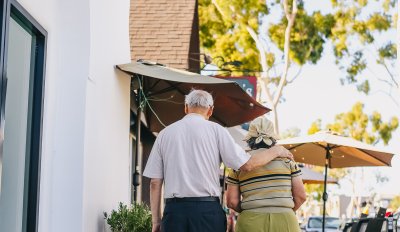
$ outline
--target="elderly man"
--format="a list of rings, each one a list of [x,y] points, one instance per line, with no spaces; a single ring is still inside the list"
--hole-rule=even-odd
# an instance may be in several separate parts
[[[208,92],[200,90],[193,90],[185,97],[185,117],[167,127],[159,133],[153,147],[143,175],[151,179],[150,192],[153,232],[163,231],[168,232],[226,232],[226,216],[219,203],[220,191],[219,173],[221,160],[227,166],[236,170],[249,171],[264,165],[276,157],[292,157],[292,153],[280,146],[275,146],[271,149],[265,150],[250,157],[240,146],[236,144],[226,129],[218,124],[208,120],[213,112],[213,98]],[[163,182],[165,183],[164,190],[164,198],[166,203],[161,223],[160,205],[161,201],[161,191]]]

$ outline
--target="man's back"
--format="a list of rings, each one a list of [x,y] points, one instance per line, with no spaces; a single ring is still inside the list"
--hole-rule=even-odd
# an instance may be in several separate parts
[[[166,185],[170,191],[165,193],[166,198],[175,197],[212,196],[219,196],[219,189],[215,189],[219,182],[219,165],[221,161],[217,142],[219,125],[206,120],[199,115],[193,114],[189,114],[181,120],[166,128],[164,134],[161,139],[161,152],[164,163],[164,179]]]
[[[189,114],[181,120],[172,124],[160,132],[155,144],[148,162],[144,175],[153,178],[163,178],[165,182],[164,198],[185,197],[214,196],[220,196],[219,181],[219,168],[221,161],[221,155],[225,162],[237,168],[247,160],[243,150],[236,144],[226,130],[226,129],[215,123],[204,119],[201,115],[195,114]],[[162,163],[159,165],[154,165],[151,163]],[[158,166],[159,170],[154,169]],[[162,170],[162,174],[158,172]],[[241,160],[238,156],[242,157]]]

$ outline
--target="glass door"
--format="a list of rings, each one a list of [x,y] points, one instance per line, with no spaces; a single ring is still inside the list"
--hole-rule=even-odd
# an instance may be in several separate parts
[[[4,43],[0,50],[2,63],[1,68],[1,115],[0,158],[0,231],[37,231],[37,226],[40,167],[40,157],[43,99],[45,39],[46,33],[16,1],[2,1],[3,6],[2,17],[3,21],[2,36]]]
[[[34,37],[12,18],[9,20],[9,32],[7,62],[7,88],[5,106],[5,115],[4,136],[2,160],[2,183],[0,199],[0,227],[7,227],[0,229],[2,231],[24,231],[23,226],[26,219],[24,212],[26,212],[27,185],[29,181],[29,158],[30,154],[29,150],[31,122],[32,92],[32,85],[33,81],[31,77],[32,44]]]

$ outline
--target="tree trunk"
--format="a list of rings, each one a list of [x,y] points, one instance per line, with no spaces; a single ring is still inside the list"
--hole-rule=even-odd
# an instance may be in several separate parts
[[[247,31],[255,42],[260,55],[260,63],[262,70],[261,79],[262,80],[258,79],[262,93],[264,93],[267,98],[266,101],[267,101],[269,105],[273,106],[273,101],[272,96],[268,88],[269,80],[267,73],[268,69],[268,67],[266,57],[266,51],[262,45],[257,33],[256,33],[252,27],[246,26]]]
[[[289,50],[290,52],[290,35],[294,22],[294,18],[290,17],[290,20],[288,20],[288,24],[285,31],[285,35],[284,54],[284,67],[276,93],[274,99],[274,104],[278,104],[279,100],[282,95],[282,91],[286,83],[287,79],[288,70],[290,65]]]
[[[268,77],[261,77],[260,80],[260,85],[262,93],[264,93],[266,96],[266,100],[272,112],[271,112],[273,117],[274,131],[276,135],[279,135],[279,119],[278,115],[277,108],[278,105],[273,103],[273,99],[269,89],[268,90],[268,85],[269,81]]]
[[[260,85],[261,92],[266,96],[266,100],[268,104],[272,111],[273,117],[274,126],[274,130],[277,135],[279,135],[279,124],[277,108],[278,104],[274,103],[273,98],[269,89],[268,90],[269,78],[267,74],[268,68],[266,57],[266,52],[259,39],[257,34],[251,27],[247,26],[246,27],[247,31],[255,42],[260,54],[260,64],[262,68],[262,73],[261,78],[257,79]]]
[[[272,106],[273,121],[274,123],[274,131],[276,135],[279,135],[279,124],[278,115],[277,106]]]
[[[297,1],[293,0],[292,9],[290,13],[289,7],[288,0],[284,0],[282,4],[284,9],[285,14],[288,20],[288,24],[285,31],[284,58],[284,69],[280,78],[279,84],[276,91],[272,95],[268,87],[269,81],[268,72],[268,67],[266,57],[266,51],[263,46],[259,38],[257,33],[254,29],[247,25],[243,25],[254,41],[259,52],[260,56],[260,64],[262,68],[262,73],[261,78],[258,79],[262,93],[266,96],[266,100],[268,104],[272,111],[274,124],[274,129],[276,134],[279,135],[279,119],[277,110],[280,99],[282,95],[282,91],[285,85],[287,80],[288,70],[290,66],[290,60],[289,56],[290,46],[290,36],[292,28],[294,24],[296,15],[298,10],[297,5]],[[212,2],[217,9],[219,11],[223,18],[226,18],[221,8],[218,4],[216,0],[212,0]]]
[[[289,9],[288,0],[284,0],[282,4],[284,9],[285,14],[288,21],[285,31],[284,57],[284,68],[282,74],[280,78],[279,84],[275,93],[274,94],[273,104],[272,108],[274,108],[275,109],[274,114],[274,119],[275,125],[274,130],[275,128],[275,132],[278,136],[280,134],[278,122],[278,113],[276,112],[279,101],[282,95],[282,92],[287,80],[288,71],[290,64],[290,59],[289,55],[290,47],[290,36],[295,20],[298,9],[297,6],[297,0],[293,0],[292,8],[292,12],[289,12]]]
[[[347,217],[349,218],[356,217],[360,216],[355,214],[357,213],[360,214],[361,210],[360,203],[361,198],[357,196],[357,183],[356,181],[358,177],[357,176],[357,171],[358,170],[354,169],[349,172],[351,187],[352,188],[351,197],[350,203],[347,209]]]

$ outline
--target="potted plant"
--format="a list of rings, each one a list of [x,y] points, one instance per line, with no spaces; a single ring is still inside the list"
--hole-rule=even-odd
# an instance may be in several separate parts
[[[104,213],[104,217],[110,226],[112,232],[151,232],[152,223],[150,210],[148,206],[143,204],[133,203],[130,207],[120,202],[119,205],[118,210],[113,210],[109,216],[106,211]]]

